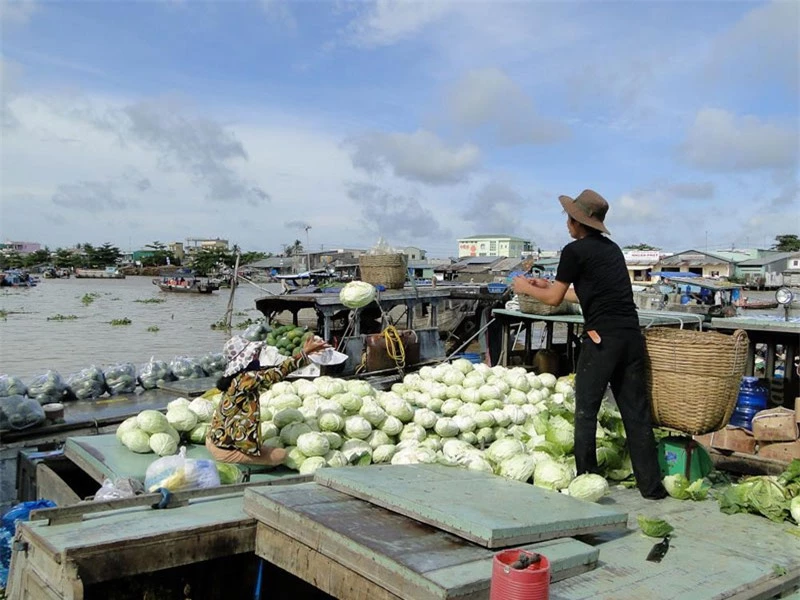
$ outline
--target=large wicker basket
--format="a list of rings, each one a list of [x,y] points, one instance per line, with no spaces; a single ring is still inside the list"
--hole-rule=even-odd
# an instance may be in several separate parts
[[[564,301],[556,306],[552,306],[538,300],[526,294],[519,294],[518,299],[520,307],[520,312],[528,314],[543,315],[543,316],[569,314],[571,311],[569,302]]]
[[[741,380],[744,373],[749,340],[745,330],[736,330],[733,335],[668,328],[654,328],[646,331],[645,336],[649,362],[648,386],[652,404],[653,421],[658,425],[695,435],[716,431],[727,425],[735,407]]]
[[[388,289],[400,289],[404,286],[407,275],[407,255],[398,253],[397,254],[363,255],[359,257],[359,262],[361,277],[362,281],[375,285],[382,285]]]

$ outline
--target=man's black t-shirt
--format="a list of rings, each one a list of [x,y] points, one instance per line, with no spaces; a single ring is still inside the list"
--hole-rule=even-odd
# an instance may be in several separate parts
[[[555,280],[568,284],[573,284],[581,306],[585,323],[585,330],[596,330],[601,335],[621,329],[639,329],[639,322],[633,297],[631,285],[623,253],[614,242],[598,233],[589,235],[565,246],[562,252]]]

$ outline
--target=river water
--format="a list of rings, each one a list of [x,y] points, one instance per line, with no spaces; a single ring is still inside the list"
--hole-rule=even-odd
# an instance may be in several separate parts
[[[35,288],[0,288],[0,310],[5,312],[5,319],[0,318],[0,372],[20,377],[26,382],[52,368],[65,377],[93,364],[101,368],[122,362],[133,362],[138,368],[152,357],[168,361],[177,356],[199,357],[211,352],[220,352],[228,335],[224,330],[212,330],[210,325],[223,319],[231,291],[224,288],[209,295],[165,293],[152,284],[152,277],[132,277],[117,280],[85,279],[42,279]],[[261,290],[249,284],[242,284],[235,290],[233,324],[264,316],[255,309],[255,299],[269,295],[265,290],[279,292],[280,284],[261,284]],[[73,320],[47,320],[57,314],[78,316]],[[110,320],[129,318],[131,325],[111,325]],[[94,301],[85,306],[81,300],[85,294],[96,294]],[[161,303],[136,302],[151,298],[164,299]],[[158,331],[147,331],[156,326]]]

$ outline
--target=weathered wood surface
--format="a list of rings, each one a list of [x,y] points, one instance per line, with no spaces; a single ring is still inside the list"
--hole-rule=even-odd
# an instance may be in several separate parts
[[[64,455],[76,464],[99,483],[108,478],[128,477],[144,481],[147,468],[158,456],[152,453],[138,454],[130,451],[119,442],[114,434],[73,437],[67,439],[64,449]],[[274,479],[297,476],[297,472],[281,467],[269,471],[255,472],[250,476],[253,481],[270,481]],[[203,459],[212,459],[205,446],[186,444],[188,458]]]
[[[210,389],[214,388],[218,377],[204,377],[202,378],[185,379],[176,381],[162,382],[158,383],[158,388],[165,391],[187,397],[193,397],[201,395]]]
[[[36,475],[37,497],[50,499],[58,506],[68,506],[79,503],[83,500],[62,478],[62,477],[46,464],[38,464],[36,467]]]
[[[630,512],[629,533],[625,535],[603,534],[592,540],[600,550],[601,559],[595,570],[554,584],[549,592],[551,600],[663,600],[671,599],[694,600],[760,598],[771,598],[785,589],[800,585],[800,538],[787,533],[788,524],[778,525],[756,515],[727,515],[720,512],[717,502],[710,500],[702,502],[680,501],[669,498],[658,502],[643,500],[636,491],[615,488],[605,502],[625,505]],[[635,516],[639,514],[666,519],[674,528],[670,549],[660,564],[645,561],[646,554],[658,540],[646,537],[639,532]]]
[[[50,525],[43,521],[34,521],[20,524],[19,528],[28,544],[28,553],[15,551],[12,561],[12,581],[24,581],[28,569],[47,573],[45,580],[52,586],[71,578],[51,573],[52,565],[73,565],[83,585],[237,554],[254,551],[256,521],[242,511],[242,492],[210,499],[196,499],[186,506],[173,509],[130,508],[98,513],[78,523]],[[19,566],[17,556],[25,557]]]
[[[439,528],[489,548],[500,548],[557,538],[625,528],[628,514],[617,508],[584,502],[559,493],[485,473],[434,465],[374,465],[364,468],[321,469],[315,473],[315,482]]]
[[[252,487],[245,492],[244,510],[259,521],[257,553],[268,560],[283,560],[280,565],[306,580],[329,577],[325,573],[313,574],[314,567],[302,563],[320,554],[344,567],[349,582],[355,575],[370,583],[360,583],[358,589],[381,589],[376,598],[387,592],[403,598],[413,598],[418,600],[460,598],[488,598],[492,562],[495,552],[433,527],[313,482],[279,489]],[[598,556],[598,550],[571,538],[523,546],[544,553],[551,561],[554,580],[593,568]],[[292,547],[297,556],[278,557],[286,550],[284,546],[274,547],[276,540],[294,539],[298,545]],[[295,563],[300,566],[289,569]]]

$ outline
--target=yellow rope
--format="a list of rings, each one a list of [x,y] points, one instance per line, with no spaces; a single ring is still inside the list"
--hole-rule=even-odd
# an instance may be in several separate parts
[[[388,356],[394,360],[399,369],[403,369],[405,366],[406,355],[405,354],[405,348],[399,333],[395,327],[389,324],[383,331]]]

